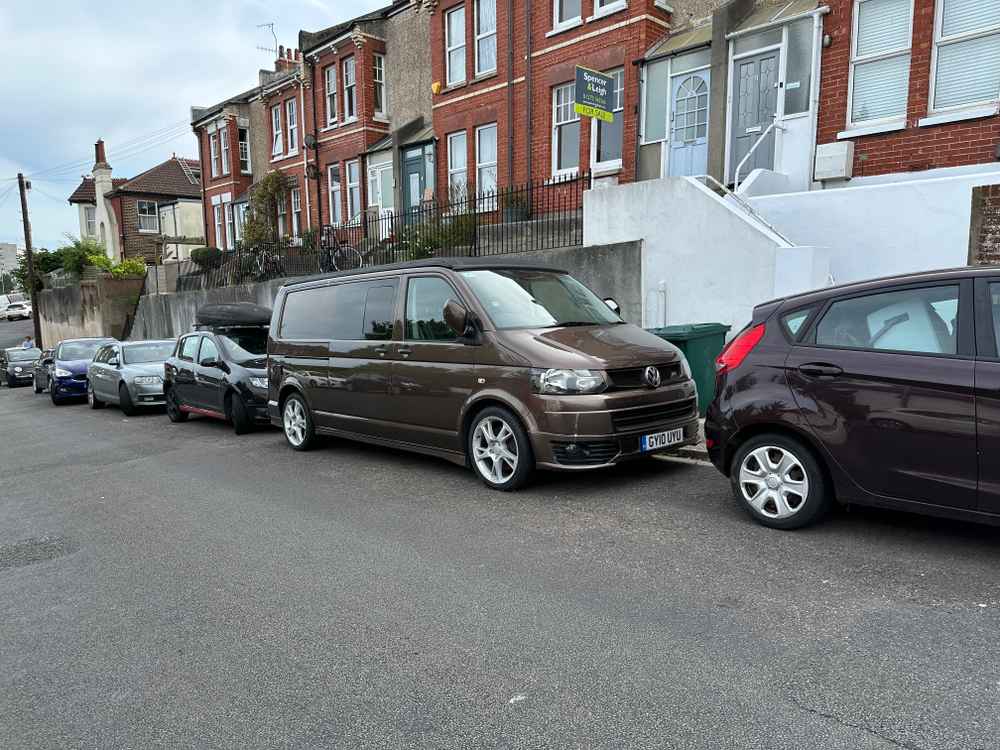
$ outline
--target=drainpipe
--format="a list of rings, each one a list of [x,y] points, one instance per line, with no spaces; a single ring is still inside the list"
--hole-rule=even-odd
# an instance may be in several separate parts
[[[640,159],[640,151],[642,139],[642,130],[644,125],[643,118],[644,115],[642,107],[643,99],[643,88],[645,80],[647,65],[645,61],[641,59],[632,62],[638,72],[638,92],[637,103],[635,109],[636,117],[635,140],[634,176],[633,181],[639,181]],[[661,166],[663,164],[661,152]],[[668,86],[668,97],[669,95],[669,84]]]
[[[312,122],[313,135],[316,140],[316,152],[315,156],[317,171],[316,182],[318,229],[322,229],[323,224],[322,215],[322,183],[318,160],[319,147],[318,136],[319,138],[316,101],[316,67],[315,58],[308,61],[311,73],[311,78],[313,95]]]
[[[308,170],[308,156],[309,150],[305,145],[303,137],[303,185],[305,190],[306,214],[306,226],[307,230],[312,229],[311,218],[311,199],[309,187]],[[303,76],[300,72],[297,76],[299,87],[299,106],[302,113],[300,124],[304,133],[305,125],[304,117],[305,111],[305,81]]]
[[[511,187],[514,183],[513,169],[514,155],[514,108],[513,99],[514,95],[513,82],[514,51],[513,46],[513,19],[514,15],[513,0],[507,0],[507,45],[508,49],[507,62],[507,120],[508,124],[507,153],[507,185]],[[528,31],[530,37],[530,25]]]
[[[532,17],[532,0],[526,0],[525,5],[526,53],[525,85],[526,89],[526,128],[527,150],[526,157],[527,181],[530,185],[532,179],[532,154],[533,148],[532,127],[533,103],[532,90],[532,27],[531,23]]]

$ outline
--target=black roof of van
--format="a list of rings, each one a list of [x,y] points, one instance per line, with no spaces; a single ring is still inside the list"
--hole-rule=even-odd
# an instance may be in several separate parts
[[[434,258],[368,267],[351,270],[295,278],[284,283],[285,287],[328,279],[332,279],[395,271],[441,268],[458,271],[480,269],[511,269],[542,270],[568,274],[567,270],[549,264],[531,260],[500,259],[493,257],[476,257],[470,258],[454,257],[452,258]]]

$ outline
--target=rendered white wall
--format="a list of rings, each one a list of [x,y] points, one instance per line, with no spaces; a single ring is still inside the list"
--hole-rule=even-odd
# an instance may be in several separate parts
[[[968,259],[972,186],[1000,183],[1000,171],[995,171],[963,173],[953,177],[926,179],[746,198],[754,208],[795,244],[824,246],[830,249],[830,270],[837,284],[882,276],[966,265]]]
[[[754,306],[776,296],[778,255],[792,259],[779,276],[783,294],[824,286],[827,274],[824,255],[811,248],[790,248],[778,237],[762,227],[692,178],[663,178],[584,192],[584,245],[603,244],[633,240],[643,240],[642,286],[644,295],[643,325],[647,327],[702,322],[722,322],[737,329],[749,321]]]

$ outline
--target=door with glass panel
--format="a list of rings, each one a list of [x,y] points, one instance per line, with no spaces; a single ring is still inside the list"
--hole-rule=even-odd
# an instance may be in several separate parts
[[[778,102],[779,50],[776,49],[740,59],[735,61],[734,76],[731,169],[734,177],[737,168],[775,119]],[[740,170],[741,179],[755,169],[774,169],[775,138],[773,129],[760,143]]]
[[[669,133],[668,176],[691,176],[707,174],[708,148],[709,82],[710,72],[705,70],[673,76],[671,83],[671,109]]]

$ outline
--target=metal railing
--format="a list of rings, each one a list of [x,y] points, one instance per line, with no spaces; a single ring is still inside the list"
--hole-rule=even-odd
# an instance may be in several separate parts
[[[738,191],[740,184],[740,173],[745,164],[752,156],[760,145],[771,132],[779,130],[783,132],[786,128],[778,124],[778,120],[776,118],[764,131],[757,139],[750,148],[747,153],[737,166],[734,175],[734,191]]]
[[[769,222],[745,199],[710,175],[705,174],[689,178],[693,180],[700,180],[708,187],[724,197],[733,201],[752,219],[767,229],[791,247],[794,243]]]

